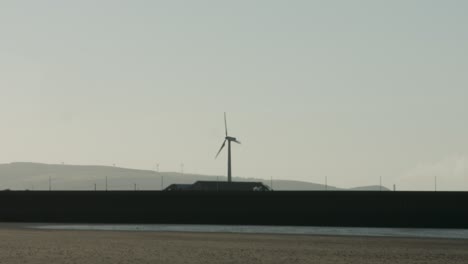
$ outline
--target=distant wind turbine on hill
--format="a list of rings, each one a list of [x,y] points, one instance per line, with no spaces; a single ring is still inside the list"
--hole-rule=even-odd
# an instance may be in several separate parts
[[[227,141],[228,145],[228,168],[227,170],[228,182],[232,182],[232,172],[231,153],[231,142],[234,142],[238,144],[240,144],[242,143],[235,138],[236,137],[231,137],[228,135],[228,131],[227,122],[226,113],[224,113],[225,129],[225,139],[222,144],[222,145],[217,154],[215,158],[217,158],[225,146]]]

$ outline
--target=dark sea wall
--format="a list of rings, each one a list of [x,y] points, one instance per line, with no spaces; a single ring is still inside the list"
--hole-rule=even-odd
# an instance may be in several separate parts
[[[348,226],[387,227],[468,228],[468,192],[406,192],[342,191],[270,192],[170,192],[148,191],[4,191],[0,193],[0,221],[9,222],[131,223],[161,223],[271,225]]]

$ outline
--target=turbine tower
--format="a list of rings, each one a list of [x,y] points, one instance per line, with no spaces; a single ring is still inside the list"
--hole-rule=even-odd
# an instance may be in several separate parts
[[[217,158],[225,146],[227,141],[228,145],[228,168],[227,170],[228,182],[232,182],[232,177],[231,150],[231,142],[234,142],[238,144],[241,144],[240,140],[239,142],[235,137],[230,137],[228,134],[227,121],[226,117],[226,113],[224,113],[225,129],[225,139],[215,158]]]

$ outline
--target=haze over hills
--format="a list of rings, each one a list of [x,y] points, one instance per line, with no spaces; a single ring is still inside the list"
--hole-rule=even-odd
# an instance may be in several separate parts
[[[227,181],[226,176],[204,175],[175,172],[159,172],[148,170],[131,169],[108,166],[84,165],[67,165],[47,164],[20,162],[6,164],[0,164],[0,189],[23,190],[27,189],[32,190],[49,190],[49,180],[50,178],[52,190],[94,190],[95,186],[97,190],[105,190],[106,180],[108,190],[133,190],[136,186],[138,190],[160,190],[173,183],[186,184],[190,184],[196,181]],[[276,179],[273,182],[273,190],[346,190],[344,189],[310,182]],[[262,179],[233,177],[233,181],[259,181],[269,186],[271,185],[271,181]],[[349,190],[380,190],[380,186],[366,186],[364,187],[357,187]],[[382,186],[382,190],[388,190],[388,189]]]

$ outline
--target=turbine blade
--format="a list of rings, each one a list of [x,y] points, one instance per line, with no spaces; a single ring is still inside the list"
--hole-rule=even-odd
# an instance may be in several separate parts
[[[237,140],[232,141],[236,143],[238,144],[241,144],[241,142]]]
[[[223,149],[225,145],[226,141],[225,139],[221,147],[215,157],[215,160],[217,158]]]
[[[226,112],[224,112],[224,116],[225,126],[225,132],[227,138],[228,135],[227,120],[226,113]]]

